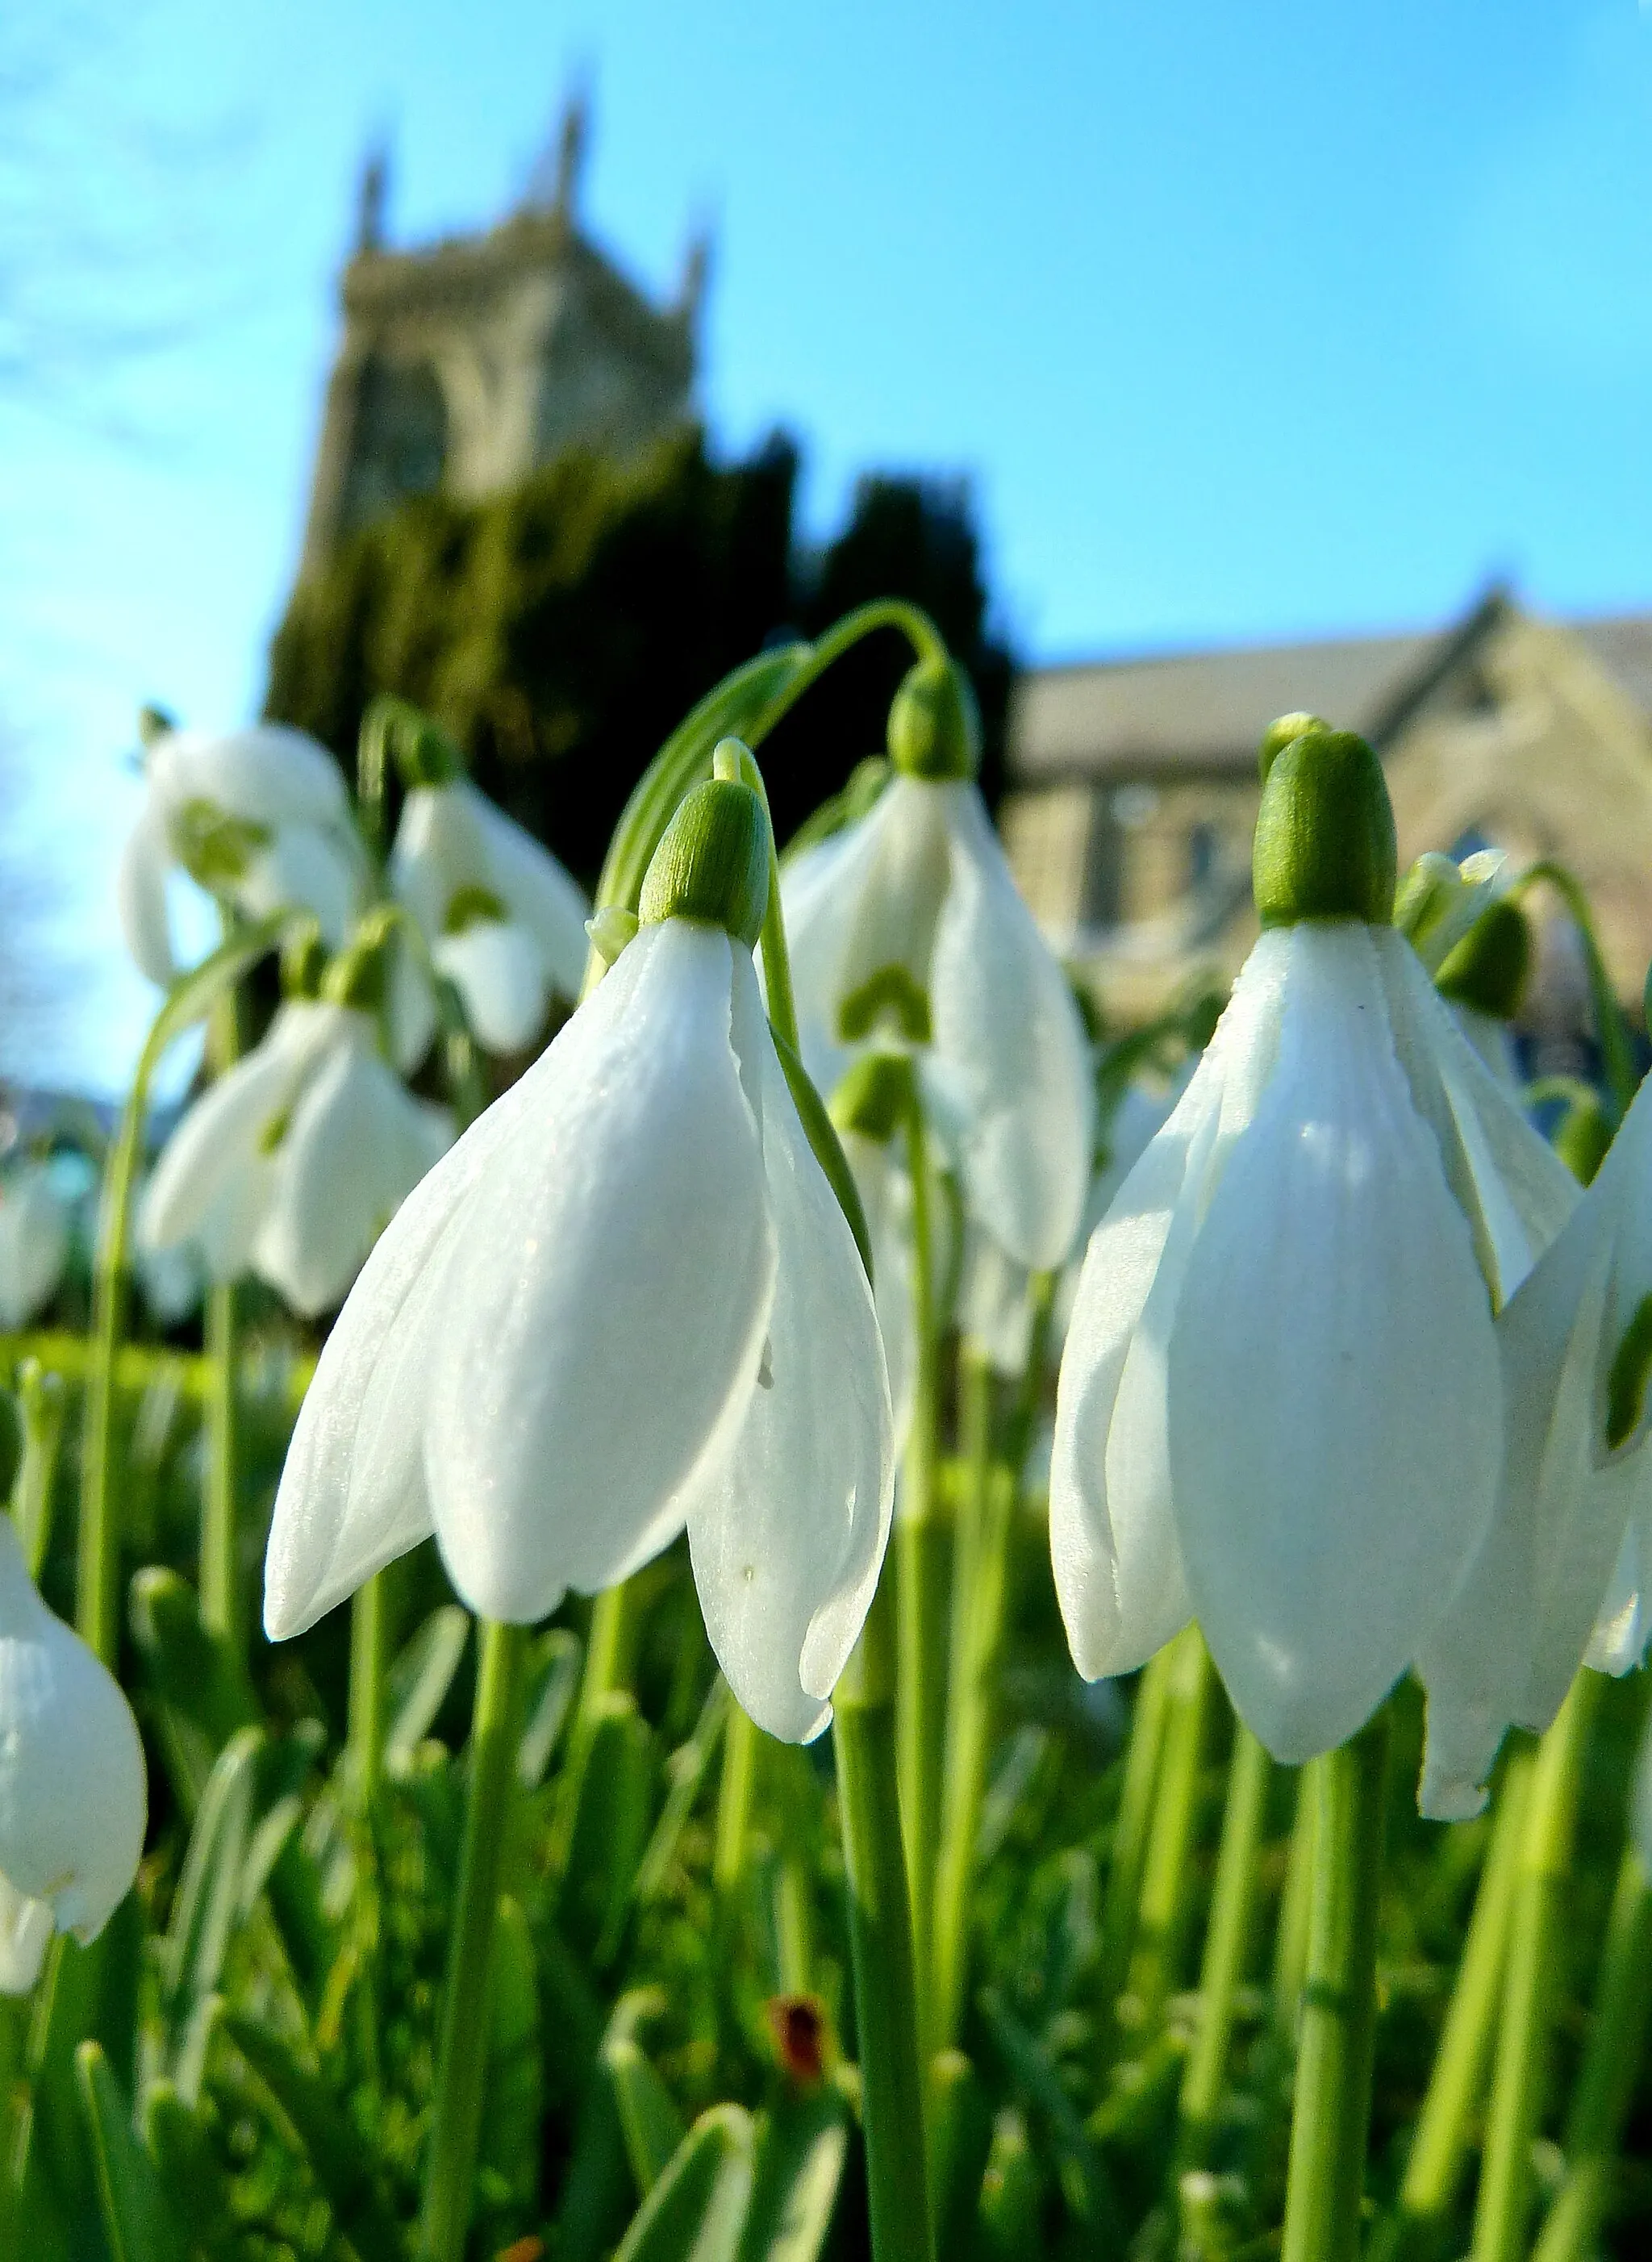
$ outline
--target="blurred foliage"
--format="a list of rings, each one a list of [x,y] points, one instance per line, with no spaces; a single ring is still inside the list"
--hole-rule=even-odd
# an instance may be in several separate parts
[[[349,761],[364,705],[377,691],[398,692],[437,716],[465,748],[479,784],[589,882],[631,786],[677,719],[726,672],[767,642],[817,632],[858,603],[894,594],[922,604],[974,676],[986,730],[983,783],[992,799],[999,778],[1012,662],[990,637],[979,544],[962,485],[877,476],[860,483],[844,531],[817,555],[800,547],[794,522],[797,449],[778,435],[745,463],[714,464],[698,431],[687,431],[631,466],[573,452],[503,494],[475,503],[440,495],[415,499],[348,540],[325,573],[299,586],[273,644],[266,715],[307,730]],[[765,769],[781,841],[882,741],[888,703],[911,655],[893,632],[869,638],[776,734]]]

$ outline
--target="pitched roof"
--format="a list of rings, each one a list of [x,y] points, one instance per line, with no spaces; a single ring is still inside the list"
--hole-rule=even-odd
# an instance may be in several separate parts
[[[1259,737],[1276,715],[1297,710],[1320,713],[1381,743],[1398,729],[1428,692],[1508,609],[1509,599],[1494,588],[1455,627],[1444,630],[1184,653],[1030,670],[1016,684],[1009,721],[1011,775],[1019,784],[1046,785],[1077,777],[1093,779],[1252,773]],[[1634,616],[1575,623],[1574,633],[1648,716],[1652,716],[1652,616]]]

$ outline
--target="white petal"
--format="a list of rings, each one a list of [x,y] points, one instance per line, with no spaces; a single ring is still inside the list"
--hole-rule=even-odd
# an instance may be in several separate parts
[[[426,1468],[444,1558],[460,1593],[480,1614],[522,1622],[542,1617],[567,1585],[591,1591],[620,1579],[682,1527],[674,1501],[757,1369],[775,1279],[759,1138],[731,1045],[732,949],[722,932],[675,919],[644,931],[527,1077],[535,1104],[509,1155],[474,1187],[444,1263],[441,1322],[426,1415]]]
[[[22,1897],[0,1874],[0,1993],[16,1996],[28,1992],[38,1980],[54,1931],[51,1908],[46,1901]]]
[[[364,1015],[351,1014],[349,1033],[315,1072],[299,1101],[277,1156],[278,1183],[253,1250],[254,1268],[301,1314],[313,1316],[339,1303],[372,1246],[408,1193],[451,1142],[451,1127],[437,1142],[430,1115],[409,1096],[375,1050],[373,1026]]]
[[[244,875],[231,891],[238,906],[248,918],[262,918],[288,907],[314,913],[328,949],[342,947],[364,902],[364,876],[355,837],[336,827],[324,828],[301,822],[278,825],[269,845],[254,854]]]
[[[963,1167],[969,1205],[1011,1256],[1032,1268],[1053,1268],[1068,1254],[1077,1233],[1090,1176],[1094,1106],[1088,1041],[1064,976],[1020,896],[974,786],[947,789],[952,876],[936,930],[930,982],[934,1052],[961,1090],[967,1115]]]
[[[468,783],[462,789],[474,796],[476,821],[489,862],[493,883],[514,918],[533,933],[553,987],[570,1000],[579,997],[588,947],[585,924],[591,908],[581,889],[553,854]]]
[[[1647,1606],[1650,1599],[1646,1567],[1649,1560],[1645,1502],[1638,1513],[1631,1516],[1584,1654],[1584,1662],[1595,1670],[1619,1677],[1641,1664],[1647,1640]]]
[[[390,947],[386,1014],[390,1055],[398,1071],[406,1077],[415,1074],[426,1058],[436,1033],[437,1015],[433,988],[422,965],[403,935],[397,935]]]
[[[132,956],[144,975],[159,987],[168,988],[177,972],[172,948],[166,882],[170,857],[161,811],[152,797],[146,803],[121,852],[117,875],[117,906],[123,934]]]
[[[959,1325],[981,1356],[998,1375],[1013,1380],[1025,1372],[1030,1346],[1031,1307],[1028,1299],[1029,1274],[1027,1267],[1008,1256],[983,1228],[976,1227],[966,1236],[963,1282],[960,1296]]]
[[[349,823],[349,797],[341,767],[325,748],[305,733],[285,726],[263,724],[222,735],[185,731],[167,734],[151,751],[145,768],[151,790],[169,815],[175,815],[192,800],[205,800],[234,818],[274,827],[287,824],[339,825]]]
[[[1431,984],[1410,946],[1394,930],[1371,930],[1390,1011],[1395,1047],[1410,1086],[1413,1102],[1439,1139],[1447,1180],[1473,1230],[1477,1254],[1497,1308],[1505,1304],[1576,1207],[1581,1191],[1569,1171],[1526,1119],[1519,1098],[1490,1073]]]
[[[202,1243],[213,1278],[230,1279],[242,1269],[273,1182],[272,1148],[316,1059],[337,1039],[340,1008],[294,1002],[282,1006],[262,1042],[220,1078],[188,1110],[166,1143],[146,1189],[136,1221],[141,1245],[158,1250],[194,1239]]]
[[[1176,1519],[1197,1614],[1237,1709],[1277,1758],[1297,1762],[1338,1744],[1359,1728],[1426,1639],[1488,1529],[1501,1452],[1501,1386],[1488,1299],[1464,1219],[1444,1181],[1437,1142],[1416,1112],[1395,1055],[1370,931],[1340,922],[1302,924],[1287,931],[1288,976],[1278,1062],[1253,1123],[1235,1146],[1189,1258],[1169,1349],[1170,1459]]]
[[[76,1633],[46,1609],[31,1583],[11,1520],[0,1515],[0,1872],[18,1896],[48,1904],[56,1927],[87,1941],[96,1937],[131,1885],[142,1848],[147,1813],[144,1761],[132,1710],[112,1675]]]
[[[777,1250],[776,1283],[761,1375],[749,1389],[743,1417],[712,1464],[703,1464],[684,1496],[694,1572],[710,1639],[737,1698],[761,1727],[783,1740],[809,1741],[831,1718],[828,1697],[858,1636],[877,1581],[892,1515],[895,1457],[890,1394],[873,1301],[854,1240],[802,1128],[764,1027],[755,1066],[761,1078],[764,1165]],[[748,962],[741,962],[736,976],[752,982]]]
[[[0,1180],[0,1327],[11,1332],[26,1325],[47,1304],[59,1285],[69,1250],[69,1216],[44,1165],[25,1162]]]
[[[1086,1251],[1060,1369],[1050,1492],[1050,1543],[1057,1591],[1076,1666],[1086,1678],[1135,1670],[1185,1624],[1192,1610],[1171,1502],[1165,1354],[1194,1234],[1231,1146],[1250,1121],[1273,1064],[1284,961],[1280,939],[1265,935],[1241,973],[1217,1031],[1180,1100],[1129,1175]]]
[[[405,798],[388,868],[393,891],[432,942],[444,933],[449,908],[455,895],[466,889],[488,887],[491,877],[486,852],[475,816],[474,798],[454,785],[415,788]]]
[[[457,985],[472,1032],[485,1049],[496,1053],[516,1053],[530,1045],[543,1026],[548,1000],[546,968],[539,945],[524,926],[492,919],[477,919],[458,933],[441,937],[432,947],[436,965]]]
[[[325,1344],[298,1419],[276,1500],[265,1567],[264,1627],[272,1641],[299,1634],[388,1562],[427,1537],[434,1528],[423,1475],[423,1422],[435,1332],[446,1320],[439,1300],[442,1243],[462,1217],[467,1194],[509,1143],[536,1102],[533,1070],[483,1114],[413,1191],[375,1246]]]
[[[838,1034],[838,1009],[847,989],[854,986],[846,973],[852,943],[867,914],[867,905],[883,857],[887,814],[879,817],[896,789],[892,785],[868,815],[806,851],[783,868],[782,891],[802,1058],[818,1089],[829,1102],[853,1055]]]

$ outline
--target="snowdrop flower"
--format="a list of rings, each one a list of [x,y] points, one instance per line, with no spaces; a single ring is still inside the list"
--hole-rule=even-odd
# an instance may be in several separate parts
[[[10,1332],[27,1325],[49,1302],[61,1280],[70,1250],[70,1216],[45,1162],[25,1159],[0,1177],[0,1327]]]
[[[327,750],[299,731],[266,724],[221,736],[165,730],[149,746],[146,765],[147,799],[118,868],[118,904],[124,933],[135,962],[151,980],[165,987],[177,976],[167,906],[167,875],[180,866],[204,889],[250,918],[288,907],[312,911],[329,947],[341,946],[365,896],[366,867],[343,774]]]
[[[33,1984],[54,1927],[87,1942],[97,1937],[132,1884],[142,1848],[147,1813],[145,1771],[141,1742],[129,1706],[112,1676],[77,1635],[47,1608],[32,1582],[11,1520],[0,1513],[0,1992],[21,1992]]]
[[[578,998],[586,962],[588,905],[580,889],[556,859],[489,802],[463,774],[456,749],[431,725],[409,738],[400,751],[418,767],[406,798],[390,864],[391,887],[425,934],[435,964],[458,989],[472,1030],[487,1049],[517,1052],[530,1044],[542,1028],[552,993]]]
[[[1576,1187],[1457,1030],[1412,949],[1389,924],[1395,884],[1393,822],[1379,762],[1356,737],[1276,729],[1268,738],[1253,864],[1262,933],[1187,1091],[1130,1173],[1088,1246],[1060,1377],[1051,1482],[1051,1546],[1059,1598],[1076,1661],[1086,1678],[1132,1670],[1196,1613],[1237,1711],[1279,1759],[1301,1761],[1354,1733],[1427,1640],[1488,1531],[1501,1459],[1503,1396],[1492,1318],[1568,1214]]]
[[[1511,875],[1503,853],[1484,850],[1458,864],[1434,852],[1419,858],[1405,876],[1396,897],[1395,925],[1411,942],[1463,1033],[1492,1072],[1517,1096],[1523,1095],[1523,1082],[1509,1025],[1518,1015],[1525,993],[1532,957],[1531,932],[1526,914],[1507,893]]]
[[[193,1244],[212,1279],[227,1280],[255,1271],[302,1314],[313,1315],[337,1305],[381,1230],[452,1140],[447,1112],[413,1099],[379,1054],[377,1017],[366,1007],[381,976],[386,935],[377,918],[328,969],[321,997],[286,1000],[262,1042],[211,1086],[179,1123],[157,1162],[137,1214],[139,1253]]]
[[[858,1043],[871,1036],[922,1048],[927,1093],[939,1127],[955,1135],[967,1207],[1011,1257],[1028,1265],[1051,1267],[1066,1256],[1078,1227],[1089,1172],[1093,1102],[1085,1028],[1061,969],[1018,894],[973,778],[977,755],[967,685],[956,669],[920,666],[908,675],[891,710],[889,741],[897,774],[869,812],[797,857],[785,875],[785,905],[804,1063],[822,1091],[834,1091]]]
[[[546,1616],[568,1588],[591,1593],[623,1580],[686,1531],[711,1645],[741,1704],[774,1735],[806,1741],[830,1718],[829,1696],[869,1608],[889,1531],[893,1491],[892,1418],[873,1303],[852,1235],[804,1135],[762,1012],[751,954],[768,897],[768,819],[747,787],[718,778],[689,796],[650,866],[636,938],[537,1063],[468,1132],[408,1201],[376,1248],[324,1349],[281,1480],[266,1562],[264,1625],[273,1639],[299,1633],[433,1529],[457,1591],[480,1615],[523,1624]]]
[[[1430,1705],[1424,1808],[1447,1816],[1479,1811],[1484,1777],[1510,1724],[1541,1730],[1552,1720],[1587,1649],[1589,1662],[1618,1673],[1638,1662],[1645,1645],[1652,1565],[1652,1455],[1647,1452],[1652,1356],[1652,1099],[1643,1084],[1595,1179],[1497,1322],[1508,1416],[1508,1442],[1497,1523],[1425,1666]]]

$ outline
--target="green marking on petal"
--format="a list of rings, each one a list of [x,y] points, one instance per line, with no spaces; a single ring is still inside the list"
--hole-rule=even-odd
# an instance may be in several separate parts
[[[838,1013],[838,1034],[842,1041],[854,1041],[869,1035],[885,1012],[892,1016],[898,1034],[912,1044],[927,1045],[932,1040],[932,1022],[928,994],[906,967],[893,962],[879,969],[840,1003]]]
[[[220,892],[244,877],[255,854],[270,844],[270,828],[248,819],[234,818],[209,800],[197,798],[185,803],[172,820],[170,833],[174,853],[191,877],[209,892]]]
[[[458,935],[475,925],[487,922],[505,923],[509,917],[507,906],[497,894],[484,886],[472,883],[458,889],[448,902],[442,928],[445,935]]]
[[[261,1130],[257,1141],[258,1152],[268,1156],[275,1152],[285,1136],[291,1124],[291,1110],[284,1110],[269,1119]]]
[[[1644,1414],[1648,1380],[1652,1378],[1652,1293],[1642,1298],[1631,1318],[1612,1364],[1607,1384],[1606,1441],[1609,1450],[1617,1450],[1634,1434]]]
[[[915,1071],[910,1055],[874,1051],[860,1057],[840,1081],[830,1101],[831,1118],[840,1132],[851,1132],[878,1143],[884,1143],[909,1120],[916,1094]]]

